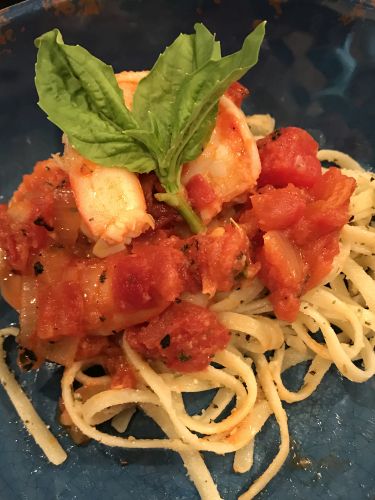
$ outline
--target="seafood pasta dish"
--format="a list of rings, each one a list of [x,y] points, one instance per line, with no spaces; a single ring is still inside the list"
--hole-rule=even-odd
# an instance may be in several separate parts
[[[242,500],[254,498],[280,470],[290,451],[288,422],[283,403],[296,403],[312,395],[331,366],[352,382],[365,382],[375,374],[375,274],[374,177],[343,152],[319,149],[319,145],[307,131],[292,125],[278,129],[270,114],[246,116],[240,107],[250,92],[238,81],[256,64],[266,25],[262,22],[246,38],[240,51],[222,57],[220,44],[205,26],[197,23],[193,35],[181,34],[159,57],[151,70],[118,72],[79,46],[66,45],[58,29],[43,34],[35,41],[38,51],[35,81],[41,109],[62,132],[63,151],[39,162],[24,178],[8,203],[0,206],[1,295],[19,314],[19,328],[3,328],[0,339],[15,335],[20,370],[38,369],[46,360],[64,366],[59,407],[60,422],[78,445],[91,439],[111,447],[155,449],[164,448],[179,453],[201,499],[213,500],[222,498],[200,452],[233,453],[233,470],[243,476]],[[2,346],[0,378],[23,423],[52,464],[60,465],[68,456],[40,417],[8,368]],[[255,439],[270,416],[277,420],[280,437],[272,463],[264,463],[261,475],[250,485],[246,473],[252,469]],[[157,423],[165,437],[153,439],[129,435],[128,425],[141,411]],[[295,392],[285,386],[282,373],[302,362],[307,369]],[[188,393],[204,393],[210,399],[193,415],[184,399]]]

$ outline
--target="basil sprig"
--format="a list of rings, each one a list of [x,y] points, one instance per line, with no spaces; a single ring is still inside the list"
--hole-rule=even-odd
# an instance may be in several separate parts
[[[58,29],[45,33],[35,41],[38,51],[35,82],[39,97],[39,105],[46,113],[49,119],[66,134],[71,145],[85,157],[100,165],[122,167],[137,173],[155,172],[166,192],[158,194],[157,198],[178,209],[195,233],[203,229],[202,223],[189,204],[180,180],[182,164],[197,158],[208,141],[215,125],[218,108],[218,101],[230,84],[238,80],[257,62],[259,51],[265,32],[265,23],[261,23],[253,32],[248,35],[239,51],[225,57],[221,56],[220,44],[203,24],[195,24],[195,33],[190,35],[182,34],[161,54],[150,72],[138,85],[134,96],[132,111],[128,110],[123,101],[122,92],[117,83],[112,67],[107,65],[79,46],[65,45]]]

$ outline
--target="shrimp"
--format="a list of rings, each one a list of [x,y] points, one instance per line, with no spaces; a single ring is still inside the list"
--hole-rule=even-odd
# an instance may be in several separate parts
[[[81,229],[84,234],[96,242],[93,250],[94,256],[103,257],[124,249],[126,244],[130,243],[131,239],[137,237],[149,228],[154,226],[154,221],[151,215],[147,214],[145,198],[137,175],[122,168],[100,166],[86,159],[79,154],[70,146],[66,143],[64,155],[64,164],[68,166],[68,172],[77,207],[82,219]]]
[[[118,84],[123,93],[124,101],[126,106],[131,110],[132,108],[134,94],[136,90],[138,84],[142,79],[148,75],[149,71],[145,70],[146,71],[124,71],[115,75]]]
[[[221,211],[224,203],[235,202],[240,202],[244,200],[244,196],[254,189],[261,170],[261,166],[256,142],[247,124],[245,115],[234,103],[231,99],[224,95],[219,102],[219,111],[215,127],[208,143],[198,158],[184,165],[182,173],[182,182],[186,189],[193,207],[198,210],[203,221],[207,224]]]
[[[224,203],[244,201],[246,195],[253,190],[260,172],[260,162],[255,140],[250,131],[244,114],[229,97],[223,96],[219,102],[219,110],[216,124],[210,140],[198,158],[184,165],[181,180],[190,201],[207,225],[221,210]],[[85,234],[97,242],[94,248],[94,254],[102,257],[123,249],[128,242],[155,225],[151,215],[147,214],[144,196],[137,175],[124,169],[102,167],[86,160],[67,144],[64,157],[78,209],[83,220],[82,229]],[[132,108],[134,94],[138,84],[147,75],[148,71],[124,71],[116,75],[117,82],[123,93],[124,101],[128,109]]]
[[[236,104],[229,98],[230,92],[220,99],[218,116],[214,130],[208,143],[198,158],[184,165],[182,173],[182,183],[186,190],[191,203],[200,214],[205,224],[209,223],[222,209],[224,203],[243,200],[245,195],[253,190],[255,186],[260,173],[261,167],[256,141],[249,128],[244,114]],[[119,85],[123,92],[126,105],[131,109],[135,90],[140,80],[147,76],[148,71],[130,72],[125,71],[115,76]]]
[[[144,194],[137,175],[123,168],[109,167],[100,166],[84,158],[65,141],[65,147],[62,165],[67,170],[78,210],[82,220],[81,231],[92,240],[96,242],[93,249],[94,256],[104,257],[122,250],[132,239],[137,237],[148,229],[154,227],[154,221],[151,215],[147,214]],[[138,83],[148,72],[123,72],[118,75],[118,82],[123,91],[125,104],[131,109],[133,96]]]

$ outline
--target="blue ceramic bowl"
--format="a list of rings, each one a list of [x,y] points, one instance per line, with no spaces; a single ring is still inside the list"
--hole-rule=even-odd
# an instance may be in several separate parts
[[[268,112],[275,116],[279,125],[295,125],[307,128],[324,147],[334,147],[352,154],[367,167],[375,163],[375,12],[370,1],[246,0],[152,0],[81,0],[67,3],[56,0],[30,0],[0,12],[0,196],[5,201],[20,182],[22,174],[31,170],[35,162],[60,149],[60,133],[36,106],[37,98],[33,83],[35,55],[33,38],[54,27],[60,28],[67,42],[82,44],[117,70],[149,68],[161,50],[182,31],[191,33],[194,22],[203,21],[223,42],[224,51],[234,51],[257,19],[268,19],[267,36],[261,52],[260,62],[243,82],[252,90],[247,105],[247,112]],[[69,459],[58,469],[49,464],[23,428],[5,393],[0,388],[0,499],[5,500],[131,499],[141,497],[149,500],[197,498],[196,491],[187,478],[179,457],[168,451],[132,451],[106,448],[94,442],[82,447],[75,447],[55,420],[61,370],[50,364],[36,372],[21,376],[22,384],[35,403],[37,409],[69,452]],[[345,380],[333,368],[310,399],[295,405],[286,405],[294,448],[282,470],[259,497],[276,499],[373,499],[375,492],[375,409],[374,380],[358,385]],[[271,418],[257,438],[254,468],[248,476],[235,475],[231,470],[232,457],[207,455],[207,461],[224,499],[233,500],[270,463],[278,448],[277,427]],[[156,436],[158,431],[152,423],[140,416],[131,425],[131,435]],[[1,301],[0,327],[17,321],[16,315]],[[311,467],[304,471],[296,466],[298,455],[311,459]],[[300,368],[289,374],[289,382],[293,387],[293,379]],[[10,342],[9,349],[14,355],[14,346]]]

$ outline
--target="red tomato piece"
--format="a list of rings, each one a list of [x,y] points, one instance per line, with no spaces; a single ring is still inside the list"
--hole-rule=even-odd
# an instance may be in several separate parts
[[[214,190],[208,180],[205,179],[201,174],[197,174],[192,177],[187,184],[186,188],[189,200],[192,206],[197,210],[201,210],[213,203],[217,198]]]
[[[239,107],[241,107],[244,98],[246,98],[250,93],[248,89],[244,86],[238,82],[233,82],[235,83],[231,84],[225,93],[225,95],[229,98]]]
[[[174,304],[158,317],[151,320],[147,326],[126,331],[126,339],[132,347],[144,357],[163,360],[169,368],[182,372],[191,372],[206,369],[216,352],[225,348],[230,339],[229,331],[219,323],[214,313],[202,307],[185,302]]]
[[[296,127],[280,128],[257,142],[261,163],[261,172],[258,182],[259,187],[270,184],[276,187],[284,187],[291,183],[298,187],[311,187],[318,179],[321,175],[321,164],[317,158],[318,146],[317,142],[304,130]]]
[[[288,185],[287,187],[279,189],[268,190],[265,192],[251,196],[251,200],[254,212],[257,219],[259,228],[266,232],[272,230],[285,229],[299,220],[303,214],[306,206],[306,193],[302,190],[292,185]]]
[[[304,292],[320,284],[324,277],[328,275],[331,270],[334,257],[339,253],[339,231],[334,231],[311,242],[309,244],[302,248],[303,256],[309,267],[308,278],[304,286]]]
[[[109,369],[111,377],[111,389],[132,388],[136,388],[136,378],[134,373],[130,365],[123,359],[118,358],[114,360],[111,359],[111,364],[116,365],[113,369]]]
[[[309,191],[316,200],[329,200],[330,204],[335,208],[339,208],[348,203],[356,185],[356,183],[354,179],[341,173],[340,169],[336,167],[330,167],[317,181]]]
[[[273,285],[279,285],[283,288],[287,288],[298,289],[304,278],[304,267],[301,255],[297,248],[292,244],[284,233],[280,231],[270,231],[263,236],[264,244],[260,252],[260,258],[267,266],[262,265],[261,278],[265,280],[273,289]],[[264,275],[264,269],[268,267],[266,275]]]
[[[40,214],[44,215],[47,223],[52,223],[52,219],[49,218],[51,207],[53,204],[55,190],[69,185],[68,175],[57,166],[54,160],[48,160],[37,162],[32,173],[24,176],[22,182],[12,198],[9,209],[13,216],[19,221],[25,222],[32,220]]]
[[[146,245],[137,247],[137,253],[130,255],[118,255],[114,269],[113,278],[113,285],[115,304],[119,309],[127,312],[137,310],[151,308],[163,304],[165,308],[171,302],[182,292],[184,285],[184,275],[183,271],[185,260],[182,252],[171,247],[160,245]]]
[[[263,236],[264,244],[258,253],[258,258],[261,264],[261,269],[259,275],[261,279],[271,293],[269,297],[278,318],[287,321],[294,321],[299,308],[299,302],[298,298],[302,292],[303,286],[307,272],[307,267],[302,258],[300,250],[287,238],[286,234],[280,231],[270,231]]]
[[[306,245],[309,241],[314,241],[319,237],[342,228],[344,224],[348,222],[349,216],[348,209],[351,196],[355,188],[355,180],[344,175],[336,168],[332,167],[325,173],[309,191],[315,200],[308,205],[303,216],[290,231],[291,236],[295,242],[301,245]]]
[[[299,311],[300,305],[299,293],[287,288],[282,288],[278,287],[269,295],[269,299],[272,304],[277,318],[284,321],[291,322],[295,321]]]
[[[248,256],[249,242],[244,230],[236,225],[228,224],[225,226],[217,229],[208,234],[196,236],[191,238],[181,246],[191,264],[189,272],[194,275],[195,279],[198,284],[198,289],[212,295],[217,291],[228,291],[233,288],[234,283],[240,278],[248,261]]]

